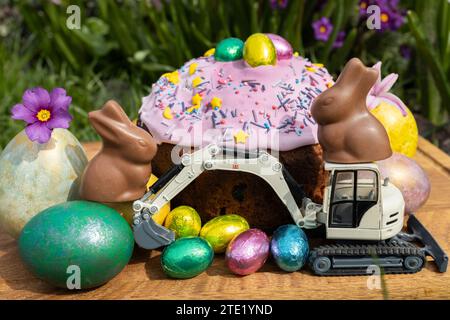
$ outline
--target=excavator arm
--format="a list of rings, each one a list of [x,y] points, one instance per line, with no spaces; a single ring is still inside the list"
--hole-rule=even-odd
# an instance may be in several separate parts
[[[247,172],[258,176],[267,182],[286,206],[296,224],[306,229],[317,228],[324,219],[321,213],[322,206],[314,203],[304,196],[302,189],[278,160],[278,159],[266,152],[249,152],[232,149],[225,149],[213,144],[198,150],[190,154],[182,154],[181,163],[176,165],[159,179],[142,199],[135,201],[133,205],[134,214],[133,225],[135,240],[139,246],[148,249],[152,249],[169,244],[174,240],[174,233],[153,221],[151,216],[159,211],[165,204],[171,200],[184,189],[202,173],[208,170],[222,170]],[[301,203],[301,210],[296,201],[296,197]]]

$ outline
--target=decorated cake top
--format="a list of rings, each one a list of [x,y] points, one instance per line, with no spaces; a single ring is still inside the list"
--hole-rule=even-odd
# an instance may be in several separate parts
[[[286,151],[306,145],[317,143],[317,126],[310,113],[310,106],[315,97],[334,84],[333,79],[322,65],[312,63],[305,58],[292,53],[292,49],[288,42],[277,35],[253,34],[244,44],[241,40],[234,38],[225,39],[202,57],[188,61],[178,70],[165,74],[153,85],[151,94],[143,99],[143,104],[140,111],[140,119],[159,143],[163,142],[188,146],[200,147],[212,143],[251,150],[259,148]]]

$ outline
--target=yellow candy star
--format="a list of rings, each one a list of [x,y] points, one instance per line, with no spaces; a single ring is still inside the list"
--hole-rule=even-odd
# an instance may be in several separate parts
[[[171,109],[170,107],[166,107],[163,112],[163,117],[169,120],[173,119],[173,115],[172,114]]]
[[[177,70],[174,71],[170,73],[167,73],[163,74],[163,77],[167,78],[169,82],[173,83],[174,84],[178,84],[179,82],[179,74]]]
[[[314,63],[313,65],[318,68],[320,68],[324,67],[324,65],[320,63]]]
[[[315,68],[313,67],[305,67],[306,70],[311,72],[315,72]]]
[[[220,109],[222,104],[222,100],[221,99],[217,97],[213,97],[210,103],[212,108],[215,109]]]
[[[195,73],[198,65],[197,63],[192,63],[189,67],[189,75],[191,75]]]
[[[294,54],[294,57],[298,57],[299,55],[299,53],[298,52],[294,52],[293,56]]]
[[[211,56],[215,54],[215,48],[212,48],[208,50],[204,53],[204,55],[202,56],[207,57]]]
[[[197,93],[198,94],[195,94],[192,98],[192,104],[195,105],[200,105],[201,101],[202,101],[203,97]]]
[[[188,113],[192,113],[194,110],[198,110],[200,107],[200,105],[194,105],[192,106],[186,110]]]
[[[245,144],[247,139],[250,136],[247,133],[242,130],[239,130],[238,132],[234,134],[235,141],[236,143],[240,143]]]
[[[196,87],[201,83],[202,83],[203,80],[199,77],[195,77],[197,78],[194,78],[192,82],[192,86],[195,88]]]

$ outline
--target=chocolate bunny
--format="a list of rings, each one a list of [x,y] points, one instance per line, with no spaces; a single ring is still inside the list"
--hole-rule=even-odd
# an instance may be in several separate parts
[[[88,113],[91,124],[104,141],[100,151],[88,164],[81,179],[80,194],[83,199],[100,202],[123,202],[135,200],[143,196],[146,190],[146,185],[151,174],[151,161],[157,153],[157,144],[151,135],[131,122],[122,108],[117,102],[110,100],[99,110]]]
[[[318,140],[322,147],[325,161],[339,163],[357,163],[370,162],[385,159],[391,156],[392,152],[388,136],[383,126],[368,110],[366,104],[366,98],[370,90],[377,80],[378,74],[377,70],[366,67],[358,58],[352,58],[345,66],[334,86],[326,90],[315,99],[311,107],[311,114],[318,124]]]

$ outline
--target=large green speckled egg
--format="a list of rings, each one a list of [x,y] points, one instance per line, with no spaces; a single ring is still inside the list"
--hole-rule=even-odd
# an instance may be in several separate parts
[[[236,236],[245,231],[249,229],[249,225],[247,221],[242,217],[238,215],[234,214],[229,214],[227,215],[219,216],[212,219],[205,224],[202,228],[200,232],[200,236],[205,239],[210,243],[213,248],[215,253],[224,253],[230,241]]]
[[[31,219],[24,228],[19,239],[19,249],[21,257],[30,271],[39,278],[58,287],[68,288],[67,283],[72,285],[76,284],[76,279],[68,277],[77,275],[76,268],[79,268],[79,282],[81,289],[96,287],[105,283],[118,274],[126,265],[131,257],[134,246],[134,239],[132,231],[125,219],[115,210],[99,203],[84,201],[71,201],[48,208]]]
[[[167,216],[164,223],[165,227],[171,230],[175,233],[177,239],[179,238],[193,236],[198,236],[201,229],[201,219],[197,211],[193,208],[189,206],[179,206],[172,210]]]
[[[213,249],[207,241],[198,237],[187,237],[178,239],[165,248],[161,256],[161,265],[164,271],[169,277],[183,279],[195,277],[207,269],[212,263],[214,256]]]
[[[78,140],[67,129],[55,129],[52,133],[51,139],[45,144],[30,141],[24,131],[21,132],[12,139],[0,155],[0,227],[12,236],[17,238],[25,224],[35,215],[41,211],[56,204],[79,198],[78,192],[80,178],[88,161],[84,151]]]

